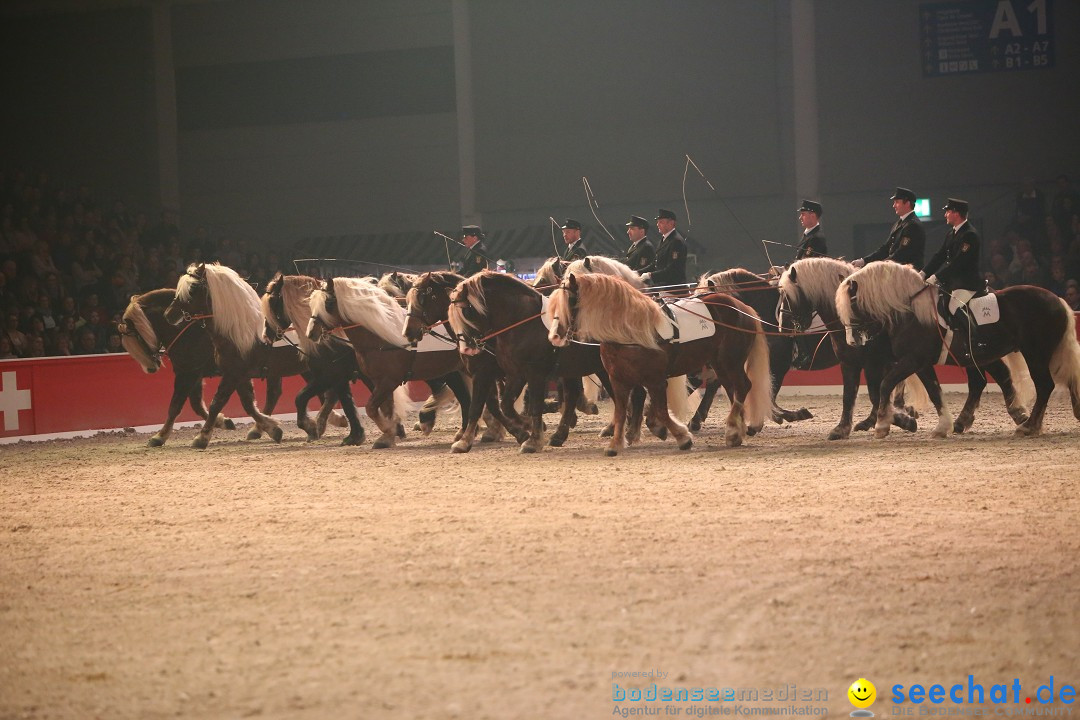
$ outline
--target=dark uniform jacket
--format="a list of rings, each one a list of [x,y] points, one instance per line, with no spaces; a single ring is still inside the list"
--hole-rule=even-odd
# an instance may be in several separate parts
[[[654,247],[647,238],[643,238],[642,240],[631,246],[626,255],[626,265],[640,274],[648,271],[655,261],[656,254]]]
[[[925,234],[921,223],[912,210],[904,219],[899,219],[894,225],[886,242],[877,251],[863,258],[864,263],[885,260],[889,260],[901,264],[910,264],[917,270],[921,270],[924,263],[925,241]]]
[[[489,268],[489,263],[486,257],[488,253],[486,246],[481,241],[469,249],[463,264],[462,274],[468,277]]]
[[[928,261],[923,270],[928,278],[935,274],[940,284],[946,291],[964,289],[978,292],[984,289],[986,283],[979,273],[979,237],[969,222],[965,221],[958,230],[953,228],[947,233],[942,248]]]
[[[581,239],[580,239],[575,242],[566,246],[563,252],[562,260],[571,261],[585,258],[588,253]]]
[[[823,256],[827,256],[827,249],[825,236],[821,231],[821,226],[818,225],[808,232],[804,232],[802,240],[796,249],[795,261],[808,257]]]
[[[677,229],[673,229],[671,233],[657,247],[653,264],[647,271],[651,273],[650,284],[654,286],[662,286],[682,284],[686,284],[686,277],[685,272],[687,248],[686,242]]]

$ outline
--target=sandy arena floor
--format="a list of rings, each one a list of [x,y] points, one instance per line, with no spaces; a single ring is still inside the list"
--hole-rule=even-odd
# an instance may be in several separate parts
[[[1080,522],[1080,429],[1060,391],[1054,395],[1043,438],[1015,440],[999,395],[988,395],[971,433],[932,441],[926,419],[918,433],[829,444],[823,439],[840,414],[837,396],[787,396],[784,405],[810,407],[816,419],[766,430],[739,449],[724,449],[716,413],[688,453],[650,437],[613,460],[604,457],[596,434],[611,412],[583,419],[565,447],[522,457],[513,443],[478,445],[469,456],[449,455],[450,421],[426,439],[413,433],[394,450],[341,448],[342,429],[311,446],[289,425],[283,444],[243,441],[243,432],[218,431],[206,452],[189,449],[193,429],[180,430],[163,449],[147,449],[145,434],[0,446],[0,718],[605,718],[629,704],[612,702],[614,689],[666,686],[825,688],[830,717],[848,716],[847,685],[864,676],[879,687],[878,718],[892,714],[885,699],[892,684],[965,682],[969,673],[983,683],[1080,683]],[[635,679],[611,675],[652,670],[668,674]],[[686,718],[702,703],[673,705]],[[963,398],[948,396],[955,413]]]

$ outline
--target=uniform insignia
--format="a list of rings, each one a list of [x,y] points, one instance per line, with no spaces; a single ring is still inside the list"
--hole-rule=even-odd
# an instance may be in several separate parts
[[[901,240],[901,246],[907,246],[911,239],[905,236]]]
[[[966,252],[970,249],[970,244],[968,243],[962,243],[961,248],[961,252]]]
[[[678,252],[675,252],[671,254],[673,259],[678,259],[679,255],[679,253]]]

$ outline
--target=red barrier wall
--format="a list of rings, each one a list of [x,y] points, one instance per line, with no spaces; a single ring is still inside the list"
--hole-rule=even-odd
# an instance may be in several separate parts
[[[144,373],[130,356],[125,353],[24,360],[0,360],[0,438],[163,424],[172,392],[173,374],[167,367],[152,375]],[[843,382],[838,368],[820,371],[791,371],[785,379],[785,387],[810,386],[839,386]],[[300,377],[285,378],[282,397],[274,411],[281,413],[295,412],[294,398],[304,384]],[[966,373],[960,368],[938,366],[937,371],[942,384],[966,384]],[[235,396],[226,405],[225,414],[235,417],[245,417],[246,413]],[[427,386],[410,382],[410,393],[415,400],[427,397]],[[362,384],[353,384],[354,395],[358,404],[366,402],[369,393]],[[203,395],[207,403],[217,387],[217,379],[207,379]],[[256,396],[261,408],[265,397],[264,382],[256,380]],[[177,421],[193,421],[199,418],[186,406]]]

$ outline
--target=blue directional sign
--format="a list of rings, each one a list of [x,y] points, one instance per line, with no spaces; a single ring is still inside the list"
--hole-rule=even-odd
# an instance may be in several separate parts
[[[1054,66],[1054,44],[1052,14],[1052,0],[955,0],[951,2],[928,3],[920,6],[920,28],[923,77],[935,77],[971,73],[1037,69]]]

